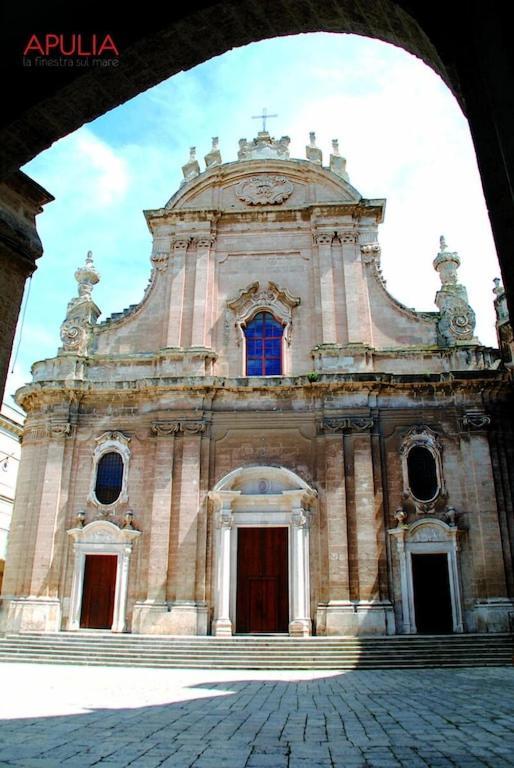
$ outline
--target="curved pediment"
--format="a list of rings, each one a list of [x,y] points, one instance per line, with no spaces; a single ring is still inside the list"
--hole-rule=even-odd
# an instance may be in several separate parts
[[[210,169],[184,184],[166,204],[165,210],[212,208],[223,211],[256,211],[266,208],[295,208],[318,203],[358,203],[361,199],[360,193],[346,181],[331,171],[308,161],[292,160],[261,159],[229,163]]]

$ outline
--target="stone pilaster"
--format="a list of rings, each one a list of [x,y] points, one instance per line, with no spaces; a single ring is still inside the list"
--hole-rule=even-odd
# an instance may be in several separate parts
[[[349,601],[348,539],[347,534],[346,493],[342,434],[326,434],[325,441],[325,485],[326,517],[328,533],[328,602],[337,601]]]
[[[175,421],[168,422],[155,422],[152,426],[152,431],[155,436],[155,449],[153,465],[153,491],[151,517],[149,532],[150,541],[149,546],[148,580],[147,585],[147,602],[162,606],[167,610],[166,597],[168,570],[171,514],[172,484],[175,440],[175,435],[179,428],[179,423]]]
[[[378,558],[377,523],[375,514],[373,469],[371,439],[369,434],[362,433],[354,435],[353,440],[355,496],[355,507],[357,530],[358,567],[359,596],[361,601],[371,601],[378,598]]]
[[[472,563],[471,586],[474,599],[474,631],[509,631],[509,614],[514,612],[514,604],[507,596],[506,576],[503,558],[497,556],[491,557],[491,552],[502,553],[502,547],[498,513],[494,488],[494,479],[487,430],[490,420],[486,414],[473,413],[464,415],[462,421],[463,431],[461,435],[462,466],[466,468],[466,478],[464,487],[467,504],[466,516]]]
[[[335,344],[337,340],[335,308],[334,281],[334,277],[332,259],[332,243],[333,235],[330,233],[316,233],[314,237],[318,252],[320,283],[321,317],[322,321],[322,344]]]
[[[207,334],[208,336],[207,320],[209,316],[208,295],[209,288],[208,281],[210,270],[211,248],[213,241],[213,237],[209,236],[202,236],[197,239],[197,252],[194,293],[192,327],[192,346],[197,347],[204,347],[208,346]]]
[[[29,597],[10,599],[6,627],[8,631],[57,631],[61,629],[61,605],[59,597],[60,561],[56,562],[61,534],[60,526],[62,522],[60,518],[62,504],[61,491],[63,476],[66,437],[70,434],[71,427],[68,422],[55,421],[50,423],[47,434],[49,439],[46,456],[46,461],[39,503],[34,509],[38,517],[30,582]]]
[[[184,297],[186,266],[186,255],[189,239],[187,238],[177,238],[173,244],[173,256],[171,268],[171,284],[168,321],[167,347],[179,347],[181,343],[181,336],[184,311]]]
[[[175,557],[175,599],[170,607],[172,630],[178,634],[207,634],[207,610],[205,604],[198,602],[196,592],[198,523],[200,500],[200,479],[202,435],[207,427],[204,421],[186,421],[180,423],[182,434],[182,453],[180,471],[180,505],[177,523],[177,539]]]
[[[344,232],[338,233],[343,249],[343,264],[348,335],[348,344],[372,344],[371,321],[369,302],[369,297],[363,271],[360,247],[357,242],[357,235],[354,231]]]

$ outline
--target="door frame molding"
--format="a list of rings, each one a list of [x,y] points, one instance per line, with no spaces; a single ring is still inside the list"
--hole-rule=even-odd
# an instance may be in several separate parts
[[[124,632],[126,628],[126,613],[128,589],[128,576],[133,543],[142,532],[129,528],[121,529],[112,522],[98,519],[81,528],[68,529],[68,534],[73,540],[74,563],[69,617],[67,630],[76,631],[81,629],[80,624],[84,578],[85,561],[86,555],[103,554],[117,556],[117,563],[112,632]]]
[[[412,568],[412,554],[446,554],[448,559],[449,579],[453,632],[460,633],[464,632],[462,613],[462,605],[458,558],[460,530],[454,525],[452,526],[436,518],[424,518],[409,525],[401,524],[396,528],[389,530],[389,534],[396,540],[400,571],[400,588],[401,596],[403,633],[410,634],[417,634],[415,619],[414,594],[414,586]]]
[[[209,495],[213,508],[215,525],[214,530],[215,574],[213,634],[219,636],[232,636],[236,622],[237,555],[237,527],[288,527],[289,611],[289,634],[293,636],[307,636],[312,634],[312,625],[310,596],[309,531],[313,505],[317,495],[316,491],[294,473],[284,467],[255,466],[236,469],[219,481]]]

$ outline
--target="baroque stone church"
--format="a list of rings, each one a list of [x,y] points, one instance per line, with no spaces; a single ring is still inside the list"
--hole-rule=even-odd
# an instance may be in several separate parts
[[[253,141],[240,140],[237,162],[223,163],[216,138],[201,170],[194,151],[183,169],[184,182],[163,208],[144,212],[153,240],[150,281],[141,302],[101,322],[92,292],[99,278],[90,253],[76,273],[78,296],[69,302],[57,357],[35,363],[32,382],[18,390],[17,401],[27,412],[17,495],[3,587],[1,627],[10,632],[95,629],[169,635],[288,633],[293,636],[487,632],[507,631],[514,611],[512,560],[514,529],[507,477],[509,438],[502,414],[509,404],[512,333],[501,285],[495,287],[500,350],[484,347],[474,335],[475,316],[458,278],[459,256],[442,240],[433,264],[441,279],[434,312],[415,312],[389,295],[381,272],[378,233],[386,201],[363,197],[351,184],[335,140],[327,167],[312,133],[304,160],[289,158],[289,138],[274,139],[263,129]]]

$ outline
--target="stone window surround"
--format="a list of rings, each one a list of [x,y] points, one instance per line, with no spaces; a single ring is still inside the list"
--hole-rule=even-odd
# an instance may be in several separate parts
[[[310,607],[309,531],[311,514],[310,509],[317,493],[294,473],[284,467],[256,466],[236,469],[215,485],[209,496],[214,505],[215,523],[215,577],[213,635],[230,636],[234,633],[236,624],[237,556],[237,528],[242,527],[288,527],[289,634],[293,636],[309,636],[312,632],[312,621]],[[230,488],[234,480],[243,475],[253,475],[273,480],[293,481],[297,488],[270,493],[246,494]]]
[[[460,633],[464,631],[463,625],[461,591],[458,558],[459,544],[458,537],[460,533],[459,529],[435,518],[425,518],[416,521],[410,525],[400,525],[396,528],[389,530],[389,534],[396,540],[400,571],[400,584],[402,607],[402,630],[404,634],[417,634],[417,629],[415,621],[414,588],[412,566],[412,554],[446,554],[448,559],[449,581],[452,615],[453,633]]]
[[[76,528],[68,530],[68,534],[73,540],[73,554],[74,558],[72,587],[70,605],[70,613],[67,627],[69,631],[76,631],[80,629],[85,563],[87,555],[113,555],[117,557],[117,567],[112,632],[126,632],[126,613],[128,589],[128,578],[131,554],[134,542],[141,533],[131,528],[120,528],[110,521],[98,520],[90,523],[82,528]]]
[[[265,288],[258,281],[240,290],[237,296],[227,301],[228,308],[236,315],[235,323],[236,329],[236,341],[241,350],[241,367],[242,375],[246,375],[246,343],[245,326],[260,312],[269,312],[275,320],[283,325],[283,330],[281,350],[282,366],[282,376],[289,375],[291,366],[290,359],[290,351],[293,322],[293,311],[301,302],[300,298],[294,296],[270,280]]]
[[[130,458],[129,438],[122,433],[117,431],[113,431],[104,433],[95,440],[97,444],[94,451],[92,459],[93,463],[91,475],[90,486],[87,500],[103,511],[108,511],[118,504],[128,501],[128,474]],[[122,485],[118,498],[113,502],[109,504],[103,504],[97,499],[95,490],[97,477],[97,469],[100,460],[106,453],[116,452],[121,456],[123,463]]]
[[[403,441],[400,449],[403,483],[403,497],[413,502],[418,513],[433,512],[432,508],[438,499],[446,493],[441,457],[442,449],[436,433],[425,425],[416,425],[409,430]],[[437,488],[432,498],[425,500],[417,498],[412,491],[410,486],[408,464],[408,454],[413,447],[422,447],[429,451],[433,458],[435,463],[437,483]]]

